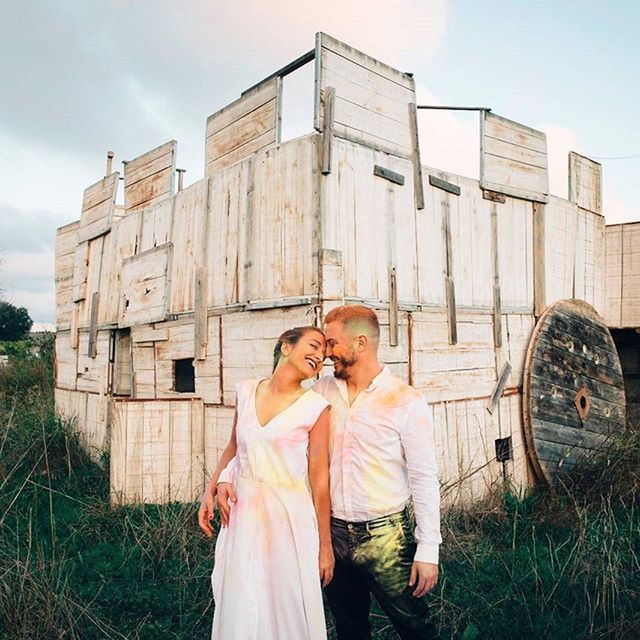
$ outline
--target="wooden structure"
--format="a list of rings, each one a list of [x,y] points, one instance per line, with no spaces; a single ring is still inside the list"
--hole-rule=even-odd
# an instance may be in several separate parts
[[[57,327],[56,352],[56,398],[61,413],[74,416],[87,447],[110,453],[113,500],[186,500],[195,498],[229,438],[236,381],[270,373],[270,355],[275,339],[287,327],[317,323],[337,304],[359,302],[378,310],[383,327],[381,355],[394,371],[423,392],[433,407],[444,497],[450,503],[481,498],[498,482],[523,487],[533,481],[525,451],[521,403],[525,356],[536,320],[550,303],[576,297],[605,313],[604,228],[593,172],[572,171],[572,201],[549,196],[545,134],[490,113],[482,113],[482,175],[479,181],[429,168],[420,164],[414,79],[324,34],[317,34],[316,48],[242,94],[241,98],[207,118],[204,179],[174,193],[175,141],[165,144],[124,165],[125,205],[114,204],[115,172],[86,190],[81,219],[58,230],[56,253]],[[303,64],[315,64],[315,131],[291,141],[280,141],[282,77]]]

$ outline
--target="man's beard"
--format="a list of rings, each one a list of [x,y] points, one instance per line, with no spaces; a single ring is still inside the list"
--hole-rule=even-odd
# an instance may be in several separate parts
[[[336,361],[342,365],[340,369],[336,369],[334,365],[334,377],[344,380],[348,380],[350,377],[350,373],[348,368],[354,365],[357,359],[354,354],[348,359],[341,357]]]

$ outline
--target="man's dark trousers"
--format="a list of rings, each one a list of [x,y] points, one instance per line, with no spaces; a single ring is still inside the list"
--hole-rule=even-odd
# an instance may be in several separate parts
[[[416,588],[408,585],[416,544],[413,537],[413,523],[407,508],[405,511],[364,523],[349,523],[335,518],[331,520],[332,539],[336,563],[333,579],[325,590],[330,607],[336,622],[337,635],[340,640],[370,640],[371,633],[369,621],[370,599],[372,593],[387,615],[402,640],[437,640],[439,636],[436,628],[429,620],[428,606],[424,598],[416,598],[411,594]]]

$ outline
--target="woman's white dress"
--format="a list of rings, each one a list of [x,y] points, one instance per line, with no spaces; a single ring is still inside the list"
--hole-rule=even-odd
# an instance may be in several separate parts
[[[249,380],[237,385],[237,451],[231,474],[238,501],[231,507],[229,526],[221,529],[217,540],[212,581],[215,606],[212,636],[213,640],[325,640],[326,631],[318,564],[319,543],[317,521],[308,483],[308,448],[309,432],[328,402],[311,389],[262,427],[256,415],[255,397],[259,380]]]

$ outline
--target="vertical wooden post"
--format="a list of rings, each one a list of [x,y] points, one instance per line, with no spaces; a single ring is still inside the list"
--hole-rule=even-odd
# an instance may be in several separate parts
[[[195,272],[194,293],[194,357],[197,361],[206,359],[207,336],[207,322],[206,285],[206,271],[203,267],[198,267]]]
[[[455,289],[453,277],[453,266],[452,243],[450,225],[450,206],[447,198],[441,202],[443,210],[443,221],[442,226],[445,248],[445,290],[447,311],[449,344],[457,344],[457,320],[455,296]]]
[[[99,294],[100,292],[97,291],[93,293],[91,301],[90,322],[89,332],[88,349],[87,355],[92,358],[95,358],[97,353],[97,335]]]
[[[176,172],[178,173],[178,186],[177,188],[178,192],[182,191],[183,189],[183,178],[184,174],[187,170],[183,169],[176,168]]]
[[[499,268],[498,235],[497,203],[492,202],[491,207],[491,246],[493,266],[493,317],[494,347],[502,347],[501,305],[500,277]]]
[[[533,203],[533,250],[534,272],[534,315],[539,318],[546,307],[546,282],[545,259],[545,205],[540,203]]]
[[[410,132],[412,149],[412,157],[414,180],[414,200],[416,209],[423,210],[425,205],[420,153],[417,117],[417,109],[415,103],[408,103]]]
[[[324,119],[323,138],[322,161],[321,171],[323,175],[328,175],[331,171],[331,165],[334,130],[334,117],[335,91],[335,87],[327,87],[324,91]]]
[[[388,265],[389,281],[389,342],[390,346],[398,346],[398,298],[397,293],[396,270],[395,265]]]

